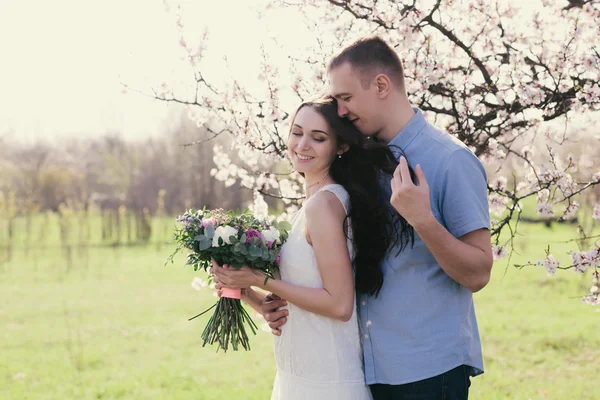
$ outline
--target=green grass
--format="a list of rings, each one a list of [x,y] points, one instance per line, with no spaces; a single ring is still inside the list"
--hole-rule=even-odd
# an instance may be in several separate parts
[[[263,332],[252,338],[253,351],[216,353],[213,348],[202,348],[199,335],[207,318],[187,322],[187,318],[216,301],[209,292],[195,292],[189,285],[195,273],[181,264],[163,266],[169,250],[154,243],[146,246],[73,248],[70,263],[65,262],[64,250],[52,239],[43,247],[32,246],[27,252],[20,239],[12,250],[12,260],[0,264],[0,399],[268,399],[275,370],[271,335]],[[540,268],[534,267],[519,271],[503,262],[495,265],[491,283],[474,297],[483,344],[486,374],[473,380],[471,399],[593,399],[598,397],[597,372],[600,361],[600,309],[581,304],[579,297],[589,290],[590,276],[577,276],[572,271],[561,271],[552,279]],[[542,258],[544,244],[567,239],[571,228],[555,226],[550,230],[538,225],[522,225],[519,250],[523,255],[514,257],[511,263]],[[557,244],[551,248],[556,256],[565,260],[568,246]]]

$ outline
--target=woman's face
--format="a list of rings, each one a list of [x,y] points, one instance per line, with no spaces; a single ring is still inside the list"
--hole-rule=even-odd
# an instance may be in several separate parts
[[[326,120],[320,113],[310,106],[304,106],[298,111],[292,125],[288,143],[288,154],[292,162],[293,166],[297,171],[306,175],[323,175],[328,171],[338,152],[338,142],[337,137],[331,130]]]

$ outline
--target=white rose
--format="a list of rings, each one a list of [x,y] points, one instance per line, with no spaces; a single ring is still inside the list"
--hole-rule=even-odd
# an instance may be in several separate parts
[[[272,242],[274,245],[280,238],[280,232],[274,227],[272,227],[268,230],[266,230],[260,233],[264,244],[266,245],[268,242]]]
[[[218,239],[221,238],[223,239],[223,245],[227,244],[231,244],[229,237],[232,236],[237,236],[238,230],[230,226],[220,226],[216,228],[212,244],[213,247],[219,247],[219,243]]]

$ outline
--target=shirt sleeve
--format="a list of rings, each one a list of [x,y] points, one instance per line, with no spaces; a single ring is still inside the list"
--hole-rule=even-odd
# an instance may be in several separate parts
[[[443,174],[440,187],[439,200],[440,208],[445,227],[453,236],[457,238],[476,230],[484,228],[490,229],[490,219],[487,195],[487,175],[480,160],[467,148],[460,148],[451,154]]]

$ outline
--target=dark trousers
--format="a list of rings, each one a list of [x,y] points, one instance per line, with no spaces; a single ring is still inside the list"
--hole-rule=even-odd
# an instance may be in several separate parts
[[[373,400],[467,400],[470,383],[470,367],[462,365],[440,375],[429,378],[419,381],[401,385],[394,385],[378,384],[370,385],[371,392],[373,396]]]

